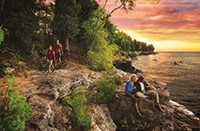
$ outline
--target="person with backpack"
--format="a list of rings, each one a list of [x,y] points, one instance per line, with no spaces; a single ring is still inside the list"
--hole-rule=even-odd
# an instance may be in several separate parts
[[[49,64],[48,65],[48,70],[47,74],[51,74],[49,73],[53,72],[54,68],[53,63],[55,60],[55,53],[52,47],[52,44],[51,46],[50,44],[49,49],[47,53],[47,56],[46,56],[48,60]]]
[[[58,38],[55,43],[55,48],[54,46],[55,52],[56,61],[60,62],[61,64],[62,60],[61,62],[61,57],[63,54],[63,50],[62,45],[59,41]]]

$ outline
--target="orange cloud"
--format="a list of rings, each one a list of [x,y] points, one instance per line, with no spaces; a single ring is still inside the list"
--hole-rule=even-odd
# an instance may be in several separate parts
[[[121,10],[116,11],[112,16],[111,20],[119,29],[130,32],[130,31],[135,33],[130,34],[132,37],[137,36],[138,38],[134,37],[139,40],[146,40],[146,42],[160,42],[173,41],[179,43],[181,42],[189,45],[185,45],[185,47],[191,46],[192,49],[195,44],[193,43],[200,43],[200,38],[199,40],[200,32],[200,0],[138,0],[136,2],[136,6],[133,11],[129,11],[128,14]],[[113,2],[109,2],[105,9],[110,10],[116,6]],[[200,52],[200,48],[197,47],[199,50]],[[178,45],[184,45],[180,44]]]

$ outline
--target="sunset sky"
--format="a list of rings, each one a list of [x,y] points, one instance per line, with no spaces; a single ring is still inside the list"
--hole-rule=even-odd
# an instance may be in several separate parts
[[[156,51],[200,51],[200,0],[136,0],[136,6],[133,11],[129,11],[128,14],[121,10],[119,10],[112,14],[111,21],[121,30],[125,32],[133,38],[142,41],[155,45]],[[106,8],[108,12],[113,9],[117,5],[112,0],[108,0]]]

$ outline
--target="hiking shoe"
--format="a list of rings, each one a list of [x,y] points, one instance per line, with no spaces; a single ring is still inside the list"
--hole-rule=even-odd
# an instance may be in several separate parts
[[[54,66],[52,69],[52,72],[54,72],[55,68]]]
[[[141,118],[142,114],[139,112],[137,112],[137,116],[138,114]]]
[[[161,106],[159,105],[161,104],[156,103],[158,104],[155,104],[156,109],[157,109],[162,112],[163,112],[163,110]]]

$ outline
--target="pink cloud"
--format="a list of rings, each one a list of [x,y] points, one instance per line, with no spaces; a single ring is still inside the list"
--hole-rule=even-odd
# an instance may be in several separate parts
[[[161,29],[159,28],[166,29],[181,29],[186,28],[184,29],[193,28],[200,28],[200,2],[182,2],[179,0],[152,0],[146,1],[147,0],[143,1],[136,2],[136,7],[133,11],[129,11],[127,15],[124,11],[120,10],[119,10],[112,15],[111,19],[119,28],[124,29]],[[112,9],[117,6],[112,2],[108,2],[106,8],[108,11],[112,10]]]

